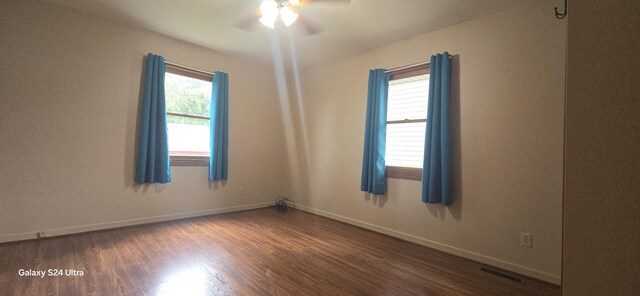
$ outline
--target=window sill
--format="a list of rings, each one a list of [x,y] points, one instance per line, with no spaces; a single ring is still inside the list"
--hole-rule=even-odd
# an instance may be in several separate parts
[[[209,166],[209,156],[201,155],[170,155],[171,166]]]
[[[403,179],[421,181],[422,179],[422,168],[399,167],[391,166],[386,166],[386,178]]]

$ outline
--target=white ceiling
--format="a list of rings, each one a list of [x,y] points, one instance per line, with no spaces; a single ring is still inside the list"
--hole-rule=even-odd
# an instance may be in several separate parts
[[[279,34],[273,34],[273,30],[261,26],[255,31],[249,32],[238,29],[233,24],[245,19],[255,11],[261,0],[46,0],[52,2],[92,14],[128,23],[179,39],[230,54],[241,54],[271,60],[273,40],[280,40],[281,47],[288,48],[290,35],[300,66],[307,66],[360,53],[366,50],[511,8],[534,0],[352,0],[350,4],[314,3],[299,7],[299,12],[307,19],[325,30],[316,35],[305,36],[300,29],[295,27],[282,29]]]

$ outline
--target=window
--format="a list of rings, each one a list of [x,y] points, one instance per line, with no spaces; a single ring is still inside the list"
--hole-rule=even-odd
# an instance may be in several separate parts
[[[385,160],[387,168],[387,177],[417,180],[421,180],[424,152],[429,83],[429,69],[427,65],[398,71],[392,72],[389,84],[388,100],[386,146]]]
[[[210,135],[209,125],[210,105],[211,100],[212,76],[202,72],[178,66],[167,63],[165,77],[165,89],[168,129],[169,148],[172,165],[208,165],[210,145],[209,141]]]

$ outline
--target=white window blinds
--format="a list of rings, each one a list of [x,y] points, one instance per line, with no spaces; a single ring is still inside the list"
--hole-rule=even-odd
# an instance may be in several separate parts
[[[425,74],[390,81],[389,86],[387,121],[386,150],[385,161],[387,166],[422,168],[423,164],[424,144],[426,125],[427,105],[428,101],[429,75]]]

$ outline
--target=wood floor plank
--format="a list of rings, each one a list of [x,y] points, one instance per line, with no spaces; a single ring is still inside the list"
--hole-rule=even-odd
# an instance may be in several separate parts
[[[484,265],[353,226],[297,210],[281,213],[272,208],[255,210],[74,235],[4,244],[0,245],[0,290],[7,295],[544,295],[561,295],[560,287],[525,277],[521,283],[498,277],[480,270]],[[17,274],[20,269],[42,270],[46,273],[50,269],[62,269],[63,276],[22,277]],[[75,270],[75,275],[64,275],[68,270]]]

